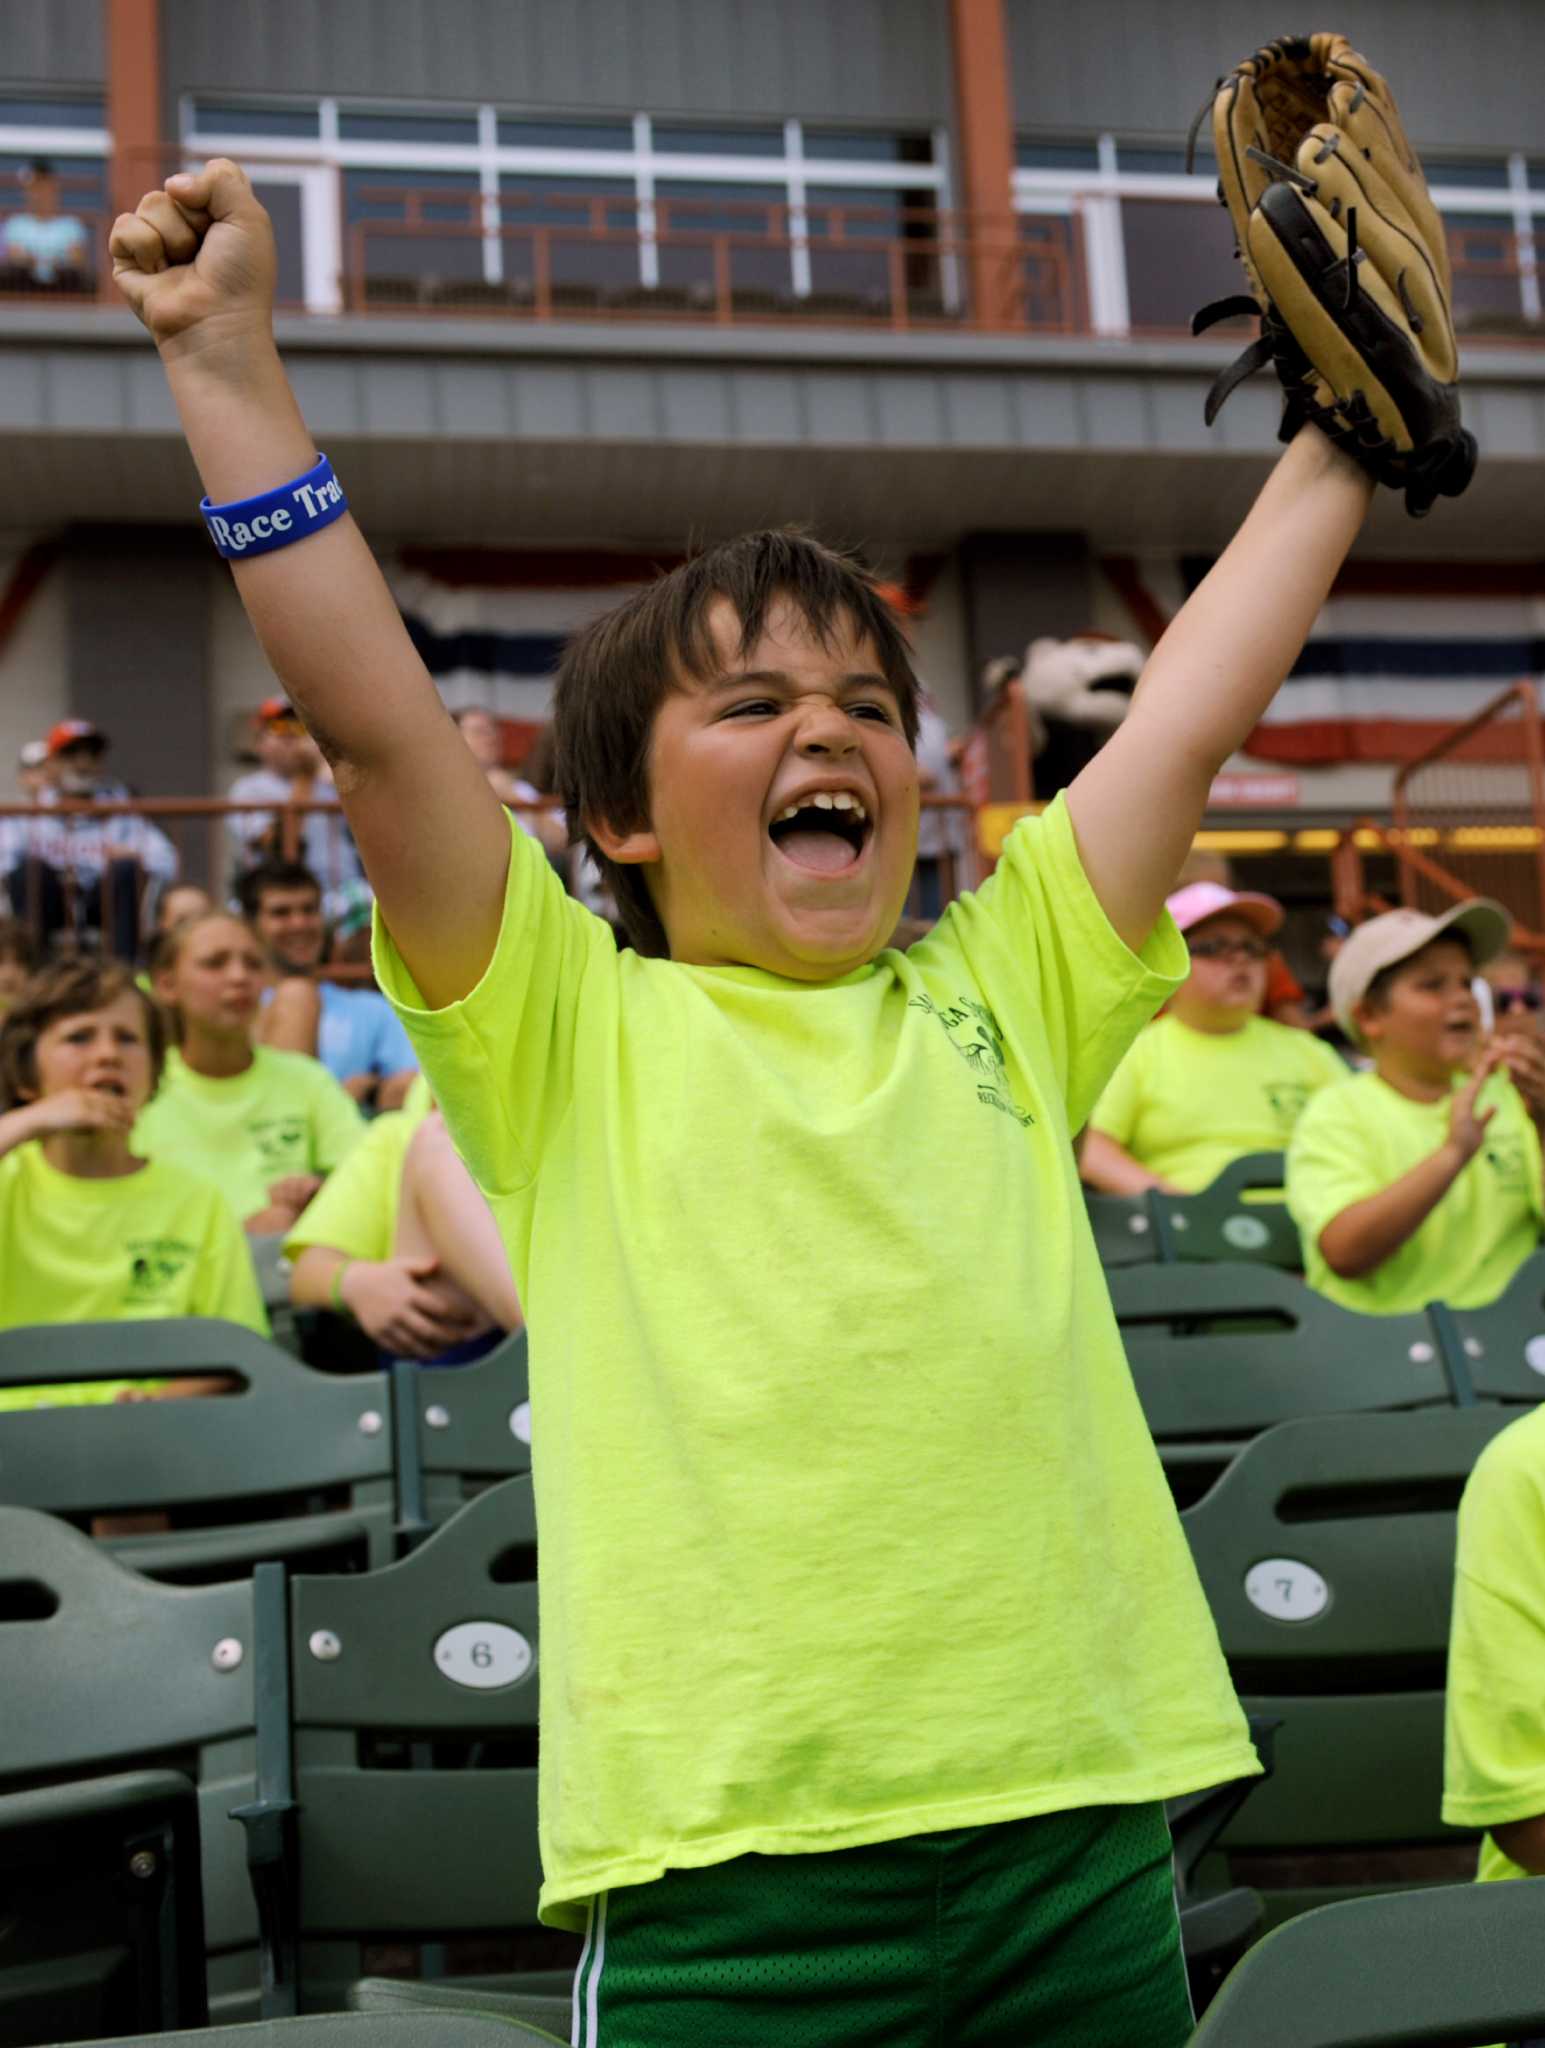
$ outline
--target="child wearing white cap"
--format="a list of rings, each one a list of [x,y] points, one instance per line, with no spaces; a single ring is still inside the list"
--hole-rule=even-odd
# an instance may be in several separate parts
[[[1370,920],[1351,934],[1331,967],[1329,999],[1343,1030],[1372,1055],[1374,1067],[1311,1103],[1297,1127],[1288,1155],[1287,1197],[1302,1235],[1309,1283],[1343,1305],[1370,1313],[1401,1314],[1439,1299],[1457,1307],[1478,1307],[1496,1298],[1541,1238],[1542,1182],[1539,1124],[1545,1117],[1545,1056],[1526,1017],[1485,1044],[1472,976],[1509,943],[1510,918],[1502,906],[1478,898],[1438,918],[1403,909]]]
[[[1283,924],[1283,908],[1267,895],[1235,892],[1214,881],[1198,881],[1169,896],[1167,905],[1188,943],[1192,972],[1160,1017],[1139,1036],[1094,1108],[1080,1159],[1083,1178],[1100,1191],[1128,1194],[1152,1188],[1189,1193],[1208,1185],[1233,1160],[1250,1153],[1283,1150],[1301,1110],[1314,1093],[1346,1077],[1344,1065],[1331,1049],[1309,1034],[1262,1017],[1270,939]]]

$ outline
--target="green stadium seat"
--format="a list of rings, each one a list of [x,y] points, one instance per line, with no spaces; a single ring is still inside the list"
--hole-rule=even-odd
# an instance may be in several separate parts
[[[439,2010],[384,2014],[372,2012],[329,2013],[229,2027],[218,2027],[174,2034],[145,2034],[86,2044],[86,2048],[548,2048],[568,2042],[568,2032],[556,2033],[476,2013]]]
[[[294,1736],[294,1797],[298,1803],[300,1979],[302,2010],[342,2008],[368,1969],[366,1950],[377,1944],[481,1944],[493,1957],[465,1987],[566,1997],[579,1947],[575,1938],[539,1927],[535,1911],[541,1878],[536,1822],[537,1727],[535,1518],[529,1474],[487,1489],[401,1562],[363,1576],[295,1577],[290,1582],[289,1658]],[[439,1956],[425,1956],[426,1974],[438,1974]],[[519,1997],[505,2009],[520,2018],[527,2010]]]
[[[1545,1250],[1525,1261],[1499,1300],[1483,1308],[1449,1311],[1460,1347],[1459,1371],[1466,1373],[1477,1399],[1532,1404],[1545,1397]]]
[[[1111,1294],[1140,1401],[1155,1441],[1239,1440],[1284,1421],[1307,1415],[1413,1408],[1452,1401],[1450,1383],[1427,1316],[1365,1317],[1339,1307],[1308,1289],[1300,1279],[1266,1265],[1180,1263],[1119,1268],[1108,1274]]]
[[[1322,1908],[1277,1929],[1248,1953],[1229,1977],[1192,2038],[1192,2048],[1460,2048],[1545,2035],[1545,1947],[1538,1936],[1545,1910],[1545,1879],[1457,1886],[1355,1900]]]
[[[1155,1192],[1152,1201],[1160,1258],[1201,1262],[1238,1261],[1263,1263],[1299,1273],[1303,1268],[1302,1248],[1297,1228],[1283,1200],[1245,1201],[1246,1192],[1283,1189],[1285,1159],[1279,1152],[1246,1155],[1232,1162],[1208,1187],[1193,1194],[1175,1196]]]
[[[350,1988],[350,2009],[381,2014],[408,2012],[447,2012],[485,2014],[508,2021],[511,2009],[511,1994],[506,1991],[470,1988],[465,1978],[443,1979],[429,1982],[395,1978],[370,1978]],[[526,2025],[543,2028],[567,2042],[572,2019],[572,1994],[520,1997],[520,2010]]]
[[[484,1358],[465,1366],[432,1368],[398,1360],[393,1366],[401,1527],[409,1543],[440,1524],[486,1486],[530,1470],[531,1417],[527,1370],[527,1336],[524,1330],[512,1335]]]
[[[1417,1414],[1325,1416],[1284,1423],[1245,1445],[1211,1492],[1181,1517],[1236,1687],[1250,1716],[1277,1722],[1274,1771],[1245,1802],[1219,1838],[1227,1866],[1215,1878],[1261,1891],[1273,1922],[1334,1897],[1467,1876],[1473,1871],[1474,1837],[1441,1824],[1443,1692],[1459,1495],[1478,1454],[1510,1420],[1503,1408],[1473,1408]]]
[[[146,1770],[179,1773],[194,1789],[198,1807],[204,1926],[212,2010],[229,2017],[254,2015],[258,2004],[257,1921],[241,1829],[228,1818],[232,1807],[251,1801],[256,1793],[255,1604],[252,1580],[174,1589],[125,1569],[88,1538],[51,1515],[3,1506],[0,1522],[0,1805],[25,1820],[29,1798],[83,1784],[89,1810],[91,1782]],[[11,1867],[11,1853],[0,1848],[0,1869]],[[7,1967],[0,1945],[0,1987]]]
[[[203,2024],[208,2018],[196,1791],[182,1772],[154,1769],[53,1785],[0,1795],[0,2038],[9,2045],[69,2041],[130,2027],[162,2029]]]
[[[396,1509],[390,1380],[383,1374],[336,1378],[316,1372],[244,1327],[207,1318],[18,1327],[0,1333],[0,1386],[229,1372],[244,1382],[241,1392],[213,1397],[0,1413],[0,1503],[44,1509],[84,1524],[99,1516],[152,1513],[170,1517],[170,1533],[106,1536],[115,1554],[149,1576],[185,1580],[229,1577],[264,1559],[306,1559],[313,1570],[383,1565],[394,1554]]]
[[[1161,1256],[1149,1204],[1145,1196],[1122,1196],[1086,1191],[1085,1202],[1101,1265],[1106,1269],[1154,1262]]]

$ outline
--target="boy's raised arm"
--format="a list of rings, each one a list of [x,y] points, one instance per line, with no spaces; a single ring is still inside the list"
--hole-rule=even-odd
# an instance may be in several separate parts
[[[334,768],[338,790],[387,924],[426,1001],[437,1007],[465,995],[481,976],[496,943],[510,846],[506,816],[443,706],[410,641],[380,571],[353,520],[346,516],[302,541],[233,566],[237,586],[267,658]],[[239,167],[219,158],[196,173],[177,175],[115,223],[110,242],[115,281],[156,341],[204,488],[215,505],[257,496],[308,472],[318,457],[277,354],[272,332],[275,262],[272,226]]]
[[[1286,449],[1232,542],[1163,635],[1143,671],[1127,719],[1068,790],[1068,803],[1085,870],[1112,924],[1129,945],[1140,947],[1153,928],[1203,816],[1212,780],[1256,725],[1295,660],[1365,515],[1372,488],[1369,478],[1312,426],[1305,426]]]

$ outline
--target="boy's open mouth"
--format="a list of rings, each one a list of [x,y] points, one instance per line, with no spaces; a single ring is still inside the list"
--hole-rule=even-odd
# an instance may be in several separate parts
[[[826,874],[845,873],[858,864],[872,830],[866,806],[850,792],[821,792],[787,808],[768,826],[769,835],[780,852],[796,865],[811,872]]]

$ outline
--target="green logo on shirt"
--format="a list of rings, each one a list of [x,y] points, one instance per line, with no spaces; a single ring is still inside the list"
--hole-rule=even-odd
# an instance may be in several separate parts
[[[929,995],[921,994],[910,997],[908,1007],[915,1007],[938,1019],[953,1050],[964,1060],[975,1076],[978,1100],[1013,1117],[1023,1127],[1035,1123],[1035,1117],[1016,1103],[1008,1084],[1004,1040],[991,1010],[978,1001],[963,997],[948,1008],[941,1008]]]
[[[1308,1100],[1310,1092],[1308,1085],[1300,1082],[1279,1081],[1265,1083],[1265,1092],[1272,1110],[1285,1134],[1291,1131]]]
[[[265,1168],[270,1170],[290,1167],[298,1160],[304,1165],[306,1151],[307,1123],[303,1116],[288,1115],[255,1121],[248,1126]]]
[[[181,1275],[197,1255],[197,1247],[183,1240],[158,1238],[129,1241],[127,1246],[130,1268],[124,1299],[127,1304],[139,1307],[165,1302],[172,1294]]]
[[[1515,1132],[1503,1131],[1488,1135],[1484,1142],[1483,1155],[1495,1174],[1499,1189],[1511,1192],[1522,1192],[1527,1190],[1527,1176],[1522,1136]]]

